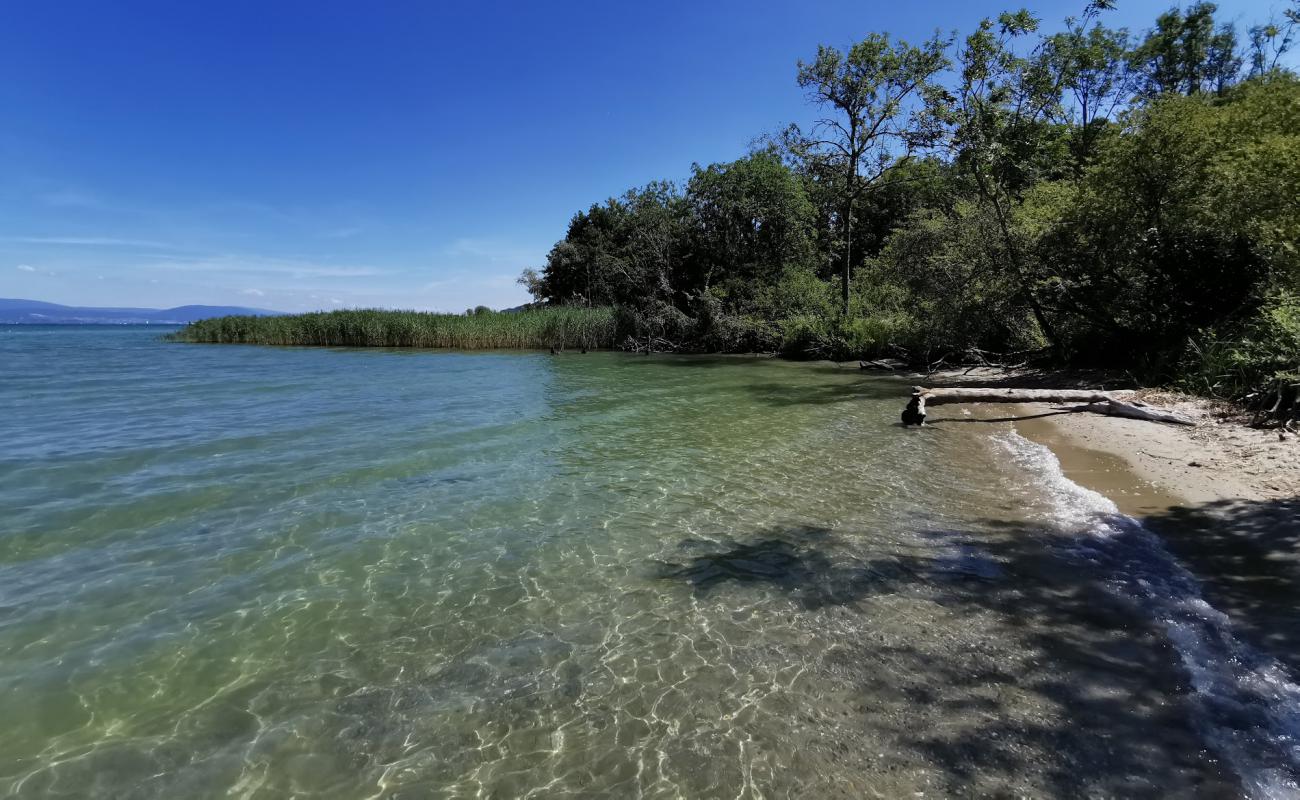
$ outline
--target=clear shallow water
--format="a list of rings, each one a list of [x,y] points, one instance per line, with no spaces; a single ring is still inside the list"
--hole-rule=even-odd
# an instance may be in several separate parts
[[[1300,688],[1278,660],[1237,639],[1230,618],[1205,601],[1199,579],[1172,557],[1159,538],[1138,521],[1121,514],[1113,502],[1066,479],[1055,456],[1047,449],[1013,434],[996,439],[1016,462],[1043,475],[1044,484],[1054,500],[1048,523],[1066,536],[1066,546],[1081,569],[1103,577],[1112,593],[1141,605],[1164,630],[1190,678],[1192,717],[1203,738],[1240,778],[1244,795],[1255,798],[1300,798]]]
[[[833,367],[766,360],[190,346],[160,343],[157,329],[0,328],[0,766],[0,795],[74,797],[428,797],[433,796],[862,797],[913,794],[1237,794],[1240,765],[1214,735],[1278,737],[1278,732],[1205,717],[1205,680],[1194,678],[1162,612],[1123,588],[1123,574],[1170,571],[1161,553],[1118,566],[1080,555],[1079,536],[1098,537],[1103,509],[1040,479],[1045,465],[972,423],[898,430],[901,384]],[[1288,764],[1270,764],[1267,786],[1286,787]]]

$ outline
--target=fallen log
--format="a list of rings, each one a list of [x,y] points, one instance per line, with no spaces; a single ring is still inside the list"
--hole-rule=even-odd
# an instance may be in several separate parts
[[[1057,404],[1082,403],[1067,410],[1075,412],[1089,412],[1142,420],[1192,425],[1194,421],[1178,413],[1157,408],[1135,400],[1122,400],[1100,390],[1029,389],[995,388],[928,388],[915,386],[909,403],[900,416],[904,425],[924,425],[927,406],[961,403],[1048,403]]]
[[[874,360],[864,360],[859,362],[859,366],[861,370],[872,370],[895,371],[907,368],[907,363],[897,359],[887,358]]]

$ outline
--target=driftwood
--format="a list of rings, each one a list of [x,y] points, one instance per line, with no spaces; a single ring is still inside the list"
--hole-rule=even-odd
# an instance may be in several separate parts
[[[1072,411],[1084,411],[1141,420],[1193,425],[1193,420],[1177,413],[1156,408],[1134,400],[1120,400],[1100,390],[1012,389],[996,388],[928,388],[915,386],[909,403],[901,415],[904,425],[924,425],[927,406],[972,402],[1082,404],[1068,409]]]
[[[1275,423],[1285,431],[1290,431],[1295,421],[1300,418],[1300,384],[1277,378],[1266,391],[1253,393],[1247,397],[1248,406],[1253,408],[1255,412],[1251,422],[1251,427],[1263,427],[1271,422]]]
[[[670,353],[679,351],[682,347],[677,343],[658,337],[648,335],[644,337],[627,336],[621,348],[625,351],[650,355],[654,353]]]
[[[887,358],[875,360],[864,360],[859,362],[859,368],[862,370],[872,370],[895,371],[907,368],[907,363],[898,359]]]

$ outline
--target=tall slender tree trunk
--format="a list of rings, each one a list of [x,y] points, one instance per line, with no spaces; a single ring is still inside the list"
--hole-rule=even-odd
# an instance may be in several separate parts
[[[991,189],[982,173],[976,168],[973,173],[982,196],[992,205],[1008,257],[1022,292],[1041,331],[1053,349],[1059,350],[1060,343],[1050,322],[1032,287],[1021,262],[1020,255],[999,198],[995,191]]]
[[[842,294],[843,312],[847,318],[850,307],[850,289],[852,262],[852,234],[854,199],[851,194],[848,203],[848,209],[846,219],[846,242],[844,263],[842,277]]]
[[[846,229],[845,258],[842,279],[842,300],[844,317],[848,318],[850,307],[850,289],[852,265],[852,239],[854,207],[856,198],[858,159],[859,155],[856,149],[850,153],[848,177],[848,198],[845,231]],[[855,120],[850,125],[850,140],[856,147],[857,137],[857,124]]]
[[[1041,330],[1051,346],[1055,349],[1059,349],[1059,341],[1054,330],[1032,287],[1023,267],[1019,253],[1000,204],[994,199],[995,214],[1008,252],[1008,256],[1032,313]]]

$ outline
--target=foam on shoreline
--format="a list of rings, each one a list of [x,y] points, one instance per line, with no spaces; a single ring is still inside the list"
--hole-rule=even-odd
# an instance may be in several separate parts
[[[994,438],[1020,467],[1038,476],[1051,504],[1043,525],[1062,535],[1069,557],[1096,574],[1112,592],[1132,600],[1162,627],[1179,656],[1194,690],[1195,722],[1205,742],[1236,772],[1248,797],[1270,800],[1300,797],[1300,688],[1280,663],[1235,637],[1230,618],[1205,601],[1199,580],[1166,549],[1160,538],[1109,498],[1070,479],[1054,451],[1011,430]]]

